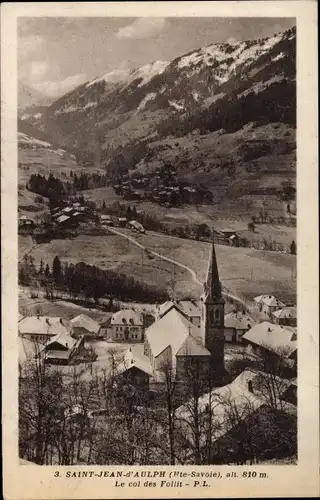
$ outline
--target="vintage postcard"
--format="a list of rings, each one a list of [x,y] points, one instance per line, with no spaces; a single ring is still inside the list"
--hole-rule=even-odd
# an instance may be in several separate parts
[[[4,3],[1,16],[2,108],[2,278],[3,453],[4,497],[9,500],[148,498],[299,497],[319,495],[318,296],[317,138],[317,22],[315,1],[225,2],[196,2]]]

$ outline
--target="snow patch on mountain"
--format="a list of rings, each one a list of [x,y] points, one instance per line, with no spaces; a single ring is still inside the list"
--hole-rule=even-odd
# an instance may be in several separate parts
[[[157,94],[155,93],[150,93],[149,95],[148,93],[140,103],[137,109],[137,113],[145,108],[147,102],[156,98]]]
[[[145,65],[140,68],[134,73],[136,79],[137,78],[142,78],[142,80],[138,85],[138,87],[141,87],[147,84],[154,76],[162,74],[170,63],[166,61],[156,61],[152,63]]]
[[[74,105],[72,105],[65,108],[59,109],[57,109],[54,113],[55,115],[59,114],[75,112],[78,111],[84,108],[80,108]]]
[[[94,79],[90,82],[86,84],[87,88],[97,83],[101,82],[110,83],[108,84],[124,83],[126,82],[130,74],[130,70],[128,69],[116,69],[114,70]]]
[[[275,57],[271,60],[276,61],[283,59],[285,56],[286,55],[282,52],[280,53]]]
[[[275,75],[272,77],[268,79],[270,80],[265,81],[261,81],[257,83],[250,88],[243,92],[239,94],[238,95],[239,98],[244,97],[253,91],[256,95],[257,94],[263,91],[269,86],[275,83],[279,83],[285,79],[285,75]]]
[[[159,75],[165,71],[170,62],[166,61],[155,61],[139,68],[131,70],[127,69],[118,69],[107,73],[87,83],[86,87],[89,87],[95,84],[103,81],[109,84],[121,84],[127,86],[131,84],[134,80],[139,79],[143,79],[136,87],[142,87],[148,83],[154,76]]]
[[[183,101],[170,101],[169,99],[169,104],[178,111],[184,111],[185,109],[185,107]]]
[[[94,107],[95,107],[99,104],[96,102],[88,102],[83,108],[83,110]]]
[[[42,141],[28,136],[28,135],[21,132],[18,132],[18,143],[30,146],[41,147],[47,148],[51,147],[51,144],[45,141]]]

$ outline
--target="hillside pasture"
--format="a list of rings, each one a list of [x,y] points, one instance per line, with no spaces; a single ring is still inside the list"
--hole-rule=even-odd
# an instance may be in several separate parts
[[[36,265],[39,265],[41,258],[50,265],[57,254],[62,262],[67,261],[72,263],[83,262],[93,265],[105,270],[109,269],[132,276],[141,282],[150,285],[158,285],[159,288],[166,289],[170,292],[172,287],[172,279],[176,281],[175,290],[177,294],[182,295],[189,294],[197,296],[199,289],[198,285],[192,281],[189,272],[170,263],[163,261],[157,257],[149,259],[145,251],[139,248],[131,242],[120,236],[106,233],[106,236],[94,236],[80,235],[76,238],[72,240],[52,240],[50,243],[40,244],[33,249],[31,253],[35,260]]]
[[[296,256],[277,252],[261,251],[249,248],[237,248],[221,245],[216,245],[216,251],[220,277],[224,286],[234,294],[246,300],[251,300],[254,296],[264,293],[275,294],[285,302],[296,301]],[[154,233],[149,233],[144,235],[139,235],[138,239],[140,243],[157,252],[190,267],[195,271],[200,282],[204,281],[211,244],[191,240],[168,237]]]
[[[73,240],[55,240],[47,244],[37,245],[31,253],[38,265],[41,258],[50,265],[55,255],[59,256],[62,261],[77,262],[83,261],[104,269],[111,269],[128,274],[143,282],[165,288],[169,291],[172,287],[172,279],[176,281],[175,290],[177,296],[189,296],[198,297],[202,287],[194,282],[189,272],[159,258],[149,259],[144,251],[120,235],[92,236],[81,235]],[[292,255],[266,251],[260,251],[249,248],[235,248],[216,244],[216,251],[221,281],[230,292],[246,300],[251,300],[254,296],[264,293],[276,294],[283,302],[295,302],[296,292],[296,257]],[[171,237],[153,233],[135,236],[136,240],[147,248],[183,264],[194,270],[200,283],[204,281],[210,249],[209,243]],[[128,230],[121,230],[126,234],[132,236]]]

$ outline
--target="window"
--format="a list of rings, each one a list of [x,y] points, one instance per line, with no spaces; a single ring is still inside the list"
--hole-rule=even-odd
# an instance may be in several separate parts
[[[220,312],[218,308],[216,309],[215,310],[215,318],[217,321],[220,317]]]

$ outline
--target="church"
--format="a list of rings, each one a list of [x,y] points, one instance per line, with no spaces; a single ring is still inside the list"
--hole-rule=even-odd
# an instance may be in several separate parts
[[[166,313],[145,330],[143,355],[137,356],[130,356],[130,365],[128,369],[138,366],[144,366],[148,368],[146,372],[150,378],[150,382],[162,382],[165,370],[169,369],[179,379],[183,379],[186,363],[200,367],[201,371],[210,375],[217,384],[225,374],[224,363],[224,300],[222,296],[221,284],[219,278],[214,242],[213,241],[211,249],[204,288],[199,303],[199,321],[193,321],[181,307],[169,307]]]

